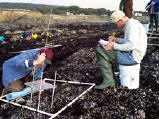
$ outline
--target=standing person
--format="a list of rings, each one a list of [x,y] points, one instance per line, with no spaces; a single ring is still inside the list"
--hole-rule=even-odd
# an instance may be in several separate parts
[[[109,43],[104,45],[98,45],[96,49],[96,54],[97,60],[101,73],[103,80],[100,84],[95,86],[95,89],[104,89],[108,87],[111,87],[115,85],[115,80],[114,82],[113,75],[112,64],[116,64],[115,63],[123,65],[131,65],[135,64],[140,63],[144,56],[146,51],[147,45],[147,35],[145,30],[142,24],[138,21],[132,18],[130,19],[126,16],[125,15],[122,11],[118,10],[114,12],[113,12],[111,16],[111,20],[115,23],[117,27],[122,28],[124,32],[124,38],[119,38],[112,36],[110,36],[108,37]]]
[[[34,79],[36,80],[41,79],[41,76],[44,69],[46,65],[47,64],[51,64],[51,60],[52,60],[54,54],[53,53],[50,49],[42,49],[40,50],[28,50],[8,60],[3,63],[3,70],[2,79],[4,87],[5,87],[3,91],[2,90],[2,95],[5,95],[11,92],[18,92],[23,90],[25,86],[24,85],[26,76],[31,74],[31,72],[35,66],[35,70]]]
[[[150,0],[146,6],[145,9],[148,10],[150,21],[150,29],[153,29],[153,24],[155,20],[156,33],[158,33],[158,23],[159,19],[158,21],[159,6],[159,0]]]
[[[119,9],[125,13],[125,14],[128,18],[132,18],[133,14],[133,0],[121,0],[120,3]]]

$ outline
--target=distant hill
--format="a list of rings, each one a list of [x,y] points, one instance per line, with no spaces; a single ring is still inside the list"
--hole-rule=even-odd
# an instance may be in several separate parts
[[[47,9],[60,7],[61,6],[54,5],[50,5],[38,4],[24,3],[13,3],[4,2],[0,3],[0,8],[13,9],[21,9],[34,10],[34,11],[40,8],[41,9],[42,8]]]
[[[81,8],[77,6],[65,6],[51,5],[39,4],[23,3],[13,3],[4,2],[0,3],[0,9],[23,9],[27,10],[36,11],[42,13],[42,14],[46,14],[50,13],[50,12],[52,8],[52,13],[57,14],[67,14],[67,12],[73,13],[74,14],[78,14],[93,15],[93,14],[98,15],[105,15],[105,14],[109,15],[111,14],[110,10],[107,10],[103,8],[96,9],[90,8]]]
[[[34,11],[39,12],[42,14],[48,14],[52,11],[53,14],[64,15],[69,14],[70,16],[70,13],[74,15],[82,14],[87,15],[99,15],[110,16],[112,12],[113,11],[108,10],[104,8],[100,8],[96,9],[92,8],[81,8],[77,6],[65,6],[51,5],[39,4],[23,3],[13,3],[4,2],[0,3],[0,9],[3,9],[1,10],[0,11],[1,11],[8,9],[22,9]],[[145,15],[147,16],[146,12],[140,12],[142,11],[138,12],[139,13],[143,14],[141,15]]]

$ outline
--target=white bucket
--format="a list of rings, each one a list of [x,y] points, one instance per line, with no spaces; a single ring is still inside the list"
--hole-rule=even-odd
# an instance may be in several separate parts
[[[143,24],[144,27],[147,33],[148,33],[149,29],[149,24],[151,23],[146,23],[148,24]]]
[[[139,86],[139,76],[140,68],[140,64],[136,64],[136,65],[127,66],[119,65],[119,69],[120,75],[119,73],[120,79],[120,84],[125,87],[128,87],[128,89],[137,89]]]

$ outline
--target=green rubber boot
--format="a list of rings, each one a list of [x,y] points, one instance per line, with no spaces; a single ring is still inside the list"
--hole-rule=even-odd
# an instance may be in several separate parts
[[[98,63],[101,73],[103,79],[102,83],[99,83],[101,84],[95,86],[94,88],[97,89],[103,89],[114,86],[115,84],[115,82],[113,78],[113,74],[112,67],[111,63],[115,63],[116,61],[116,51],[112,50],[104,50],[102,47],[98,46],[96,50],[96,55]]]
[[[94,88],[97,89],[102,89],[100,90],[105,89],[109,87],[113,87],[115,84],[115,82],[109,82],[108,84],[107,80],[102,80],[104,81],[100,84],[95,86]]]
[[[107,62],[108,63],[104,63],[103,67],[102,65],[103,69],[102,67],[101,72],[103,79],[102,83],[100,83],[100,84],[95,86],[94,88],[97,89],[104,89],[109,87],[113,87],[115,84],[113,77],[112,69],[111,68],[111,64]],[[103,72],[105,73],[102,73]]]

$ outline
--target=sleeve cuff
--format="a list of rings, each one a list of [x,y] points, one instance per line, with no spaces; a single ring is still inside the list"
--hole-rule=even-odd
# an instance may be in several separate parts
[[[114,44],[114,48],[115,50],[119,50],[119,44],[115,43]]]
[[[33,60],[25,60],[25,63],[27,68],[32,67],[33,67]]]
[[[33,60],[29,60],[28,65],[29,67],[33,67]]]
[[[116,38],[119,40],[116,42],[121,43],[123,42],[123,39],[121,38]]]

